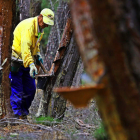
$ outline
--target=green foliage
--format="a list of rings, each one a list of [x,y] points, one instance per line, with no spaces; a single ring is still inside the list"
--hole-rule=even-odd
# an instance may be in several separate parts
[[[4,137],[0,136],[0,140],[4,139]]]
[[[48,27],[44,29],[44,33],[41,43],[41,45],[44,49],[46,46],[48,41],[48,37],[51,29],[51,26],[48,26]],[[50,6],[49,1],[45,0],[42,0],[41,6],[41,10],[45,8],[50,8]]]
[[[90,122],[89,121],[87,117],[84,121],[86,123]]]
[[[10,137],[14,137],[12,138],[19,136],[19,134],[17,133],[10,133]]]
[[[94,133],[94,137],[98,140],[109,140],[108,136],[102,123],[101,123],[98,129],[96,129]]]
[[[18,137],[15,135],[10,135],[10,137]]]
[[[81,79],[81,84],[82,86],[86,85],[86,82],[85,81]]]
[[[37,116],[36,121],[38,124],[51,125],[55,123],[56,125],[56,123],[60,123],[61,121],[59,119],[55,119],[49,116],[44,117],[46,116],[40,116],[42,117],[38,117]]]
[[[51,28],[51,26],[48,26],[48,27],[44,29],[44,33],[41,43],[41,47],[42,45],[44,49],[45,48],[48,42],[48,39]]]

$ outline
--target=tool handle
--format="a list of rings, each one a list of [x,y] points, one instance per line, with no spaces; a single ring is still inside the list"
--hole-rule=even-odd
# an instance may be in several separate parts
[[[40,64],[40,65],[42,69],[45,74],[49,74],[48,73],[41,62],[39,60]]]
[[[40,65],[42,69],[45,74],[49,74],[48,73],[41,62],[39,60]],[[37,58],[36,54],[35,56],[34,56],[36,60]]]

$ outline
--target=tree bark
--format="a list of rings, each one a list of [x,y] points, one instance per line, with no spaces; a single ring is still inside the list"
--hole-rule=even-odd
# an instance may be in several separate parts
[[[1,50],[1,62],[3,62],[7,57],[7,61],[3,67],[2,82],[2,90],[0,94],[1,100],[1,112],[0,116],[1,118],[7,115],[7,117],[10,117],[11,114],[10,97],[11,92],[10,87],[9,73],[10,71],[10,65],[9,65],[11,61],[11,54],[12,36],[12,31],[13,19],[16,7],[16,4],[14,0],[1,0],[0,3],[0,25],[3,29],[3,34]]]
[[[51,69],[54,59],[56,55],[56,53],[58,49],[59,43],[58,35],[60,32],[60,36],[62,36],[63,31],[65,27],[67,19],[69,14],[69,10],[68,6],[66,2],[60,1],[57,11],[56,16],[59,17],[59,20],[55,19],[55,24],[56,25],[52,26],[51,31],[49,36],[48,41],[47,47],[45,55],[44,66],[48,71]],[[46,95],[45,90],[44,93],[41,99],[38,111],[39,112],[35,115],[38,116],[43,115],[47,115],[47,109],[42,109],[46,107],[48,106],[44,103],[47,103],[48,97]],[[58,30],[60,31],[58,34]],[[57,29],[58,28],[60,29]],[[50,92],[51,94],[51,91]],[[45,104],[45,107],[44,106]]]
[[[21,21],[30,17],[29,8],[30,10],[30,0],[20,0],[20,5],[19,3],[20,9],[20,21]]]
[[[20,21],[21,21],[28,18],[38,16],[40,14],[41,10],[41,0],[20,0],[20,5],[19,3],[20,9]]]
[[[62,3],[60,0],[59,5],[57,11],[58,12],[54,14],[62,20],[57,21],[55,18],[55,22],[54,26],[51,27],[50,36],[49,34],[47,48],[46,50],[44,62],[44,67],[49,71],[53,63],[54,57],[55,59],[56,51],[58,49],[59,43],[58,37],[58,33],[57,31],[59,30],[60,36],[62,35],[63,31],[63,30],[65,27],[66,22],[67,18],[66,16],[68,12],[69,9],[67,3],[62,1]],[[47,97],[44,96],[45,95],[45,91],[43,91],[43,96],[42,95],[41,100],[40,102],[38,111],[36,115],[37,117],[41,115],[45,115],[47,114],[46,111],[42,108],[44,108],[44,103],[47,103]],[[65,7],[65,10],[62,10],[62,7]],[[60,28],[58,29],[56,28]]]
[[[48,115],[48,110],[49,106],[48,106],[51,99],[51,97],[52,93],[51,93],[57,78],[59,73],[59,68],[60,70],[61,65],[63,62],[62,60],[64,56],[65,50],[66,52],[66,49],[69,45],[71,39],[72,33],[72,28],[71,19],[69,18],[68,17],[64,32],[63,33],[61,41],[59,45],[58,50],[56,54],[55,58],[50,70],[55,76],[49,78],[49,82],[47,83],[45,92],[44,93],[44,97],[42,97],[46,100],[44,104],[43,102],[43,108],[44,112],[43,110],[44,113],[42,114]],[[65,76],[65,73],[64,74]]]
[[[41,0],[30,0],[30,17],[34,17],[39,15],[41,11]]]
[[[98,73],[97,81],[106,84],[106,89],[104,92],[97,95],[97,102],[102,115],[102,117],[111,139],[122,140],[128,139],[133,140],[140,140],[140,126],[139,122],[140,114],[140,101],[139,78],[140,74],[139,67],[140,69],[139,44],[140,33],[139,26],[139,18],[138,9],[140,8],[140,4],[137,0],[133,1],[121,1],[121,2],[117,0],[113,1],[85,0],[79,0],[75,1],[72,1],[71,8],[72,6],[72,14],[74,22],[74,26],[76,34],[77,41],[79,46],[80,52],[84,61],[84,64],[88,72],[94,80],[94,75],[97,74],[94,70],[95,65]],[[93,63],[98,59],[104,63]],[[106,72],[106,76],[102,76],[105,74]]]
[[[73,77],[74,79],[77,68],[79,62],[80,56],[77,49],[74,39],[75,38],[72,38],[69,46],[66,53],[62,63],[60,66],[59,75],[58,73],[57,78],[53,87],[64,87],[68,86],[69,87],[71,86],[73,82]],[[52,91],[52,95],[50,100],[49,102],[47,115],[56,118],[60,119],[63,118],[66,107],[66,102],[61,96],[56,93]]]
[[[71,40],[71,32],[72,28],[71,21],[68,17],[69,14],[69,12],[70,12],[66,3],[62,2],[60,7],[60,4],[59,6],[57,11],[58,11],[60,15],[59,18],[59,25],[61,33],[62,33],[62,29],[64,29],[60,44],[59,43],[59,48],[56,46],[58,46],[57,31],[56,29],[52,27],[52,30],[49,38],[51,38],[48,43],[47,52],[45,56],[47,56],[46,57],[45,61],[47,65],[45,65],[47,68],[47,70],[53,69],[53,71],[55,75],[55,77],[50,78],[49,81],[46,86],[46,90],[44,93],[44,97],[42,97],[42,101],[39,106],[43,108],[42,114],[41,114],[40,110],[42,109],[39,109],[38,116],[40,115],[46,115],[61,119],[64,115],[65,110],[66,106],[66,101],[57,94],[53,92],[52,91],[53,88],[58,86],[59,87],[67,86],[71,86],[73,82],[73,78],[79,76],[78,74],[82,74],[81,73],[79,69],[77,69],[78,63],[80,66],[79,62],[80,58],[77,48],[76,50],[76,46],[73,36]],[[54,57],[54,53],[51,52],[56,52],[55,59]],[[76,76],[75,77],[76,70],[79,71],[79,73],[77,72]],[[77,81],[77,85],[78,85],[80,81],[81,80]],[[53,57],[54,59],[53,65],[52,63]],[[60,16],[63,19],[61,20],[60,21]],[[67,18],[68,18],[67,21],[67,24],[66,21],[66,17]],[[63,6],[64,10],[62,10],[62,6]],[[63,58],[63,61],[60,60]],[[65,22],[66,24],[66,27],[65,26]],[[60,8],[60,12],[59,9],[59,7]],[[62,11],[63,11],[65,12],[63,13]],[[64,18],[64,23],[63,21]],[[65,48],[68,47],[67,49]],[[57,52],[55,51],[58,50]],[[48,64],[49,61],[49,66]],[[69,44],[70,42],[70,46]],[[65,51],[65,55],[64,53]]]
[[[62,1],[61,3],[60,1],[57,11],[58,12],[54,15],[57,17],[59,17],[59,20],[56,20],[55,18],[55,22],[54,26],[51,27],[50,35],[49,35],[47,47],[45,55],[44,65],[47,70],[50,70],[52,64],[56,54],[59,44],[58,34],[60,34],[61,37],[63,32],[63,31],[65,27],[67,19],[67,15],[69,14],[69,9],[67,3]],[[64,8],[66,9],[61,9]],[[60,29],[57,29],[58,28]]]
[[[73,79],[72,86],[73,87],[79,87],[81,83],[81,76],[84,70],[84,68],[83,63],[81,58],[80,58],[78,63],[75,75]]]

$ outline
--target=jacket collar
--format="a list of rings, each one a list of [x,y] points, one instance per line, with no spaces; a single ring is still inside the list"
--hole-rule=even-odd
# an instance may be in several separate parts
[[[44,30],[42,28],[41,30],[39,29],[38,20],[38,16],[37,16],[34,18],[35,22],[35,36],[39,37],[38,36],[38,34],[39,32],[44,34]]]
[[[35,26],[35,36],[38,36],[38,22],[37,15],[34,19],[35,23],[34,22]]]

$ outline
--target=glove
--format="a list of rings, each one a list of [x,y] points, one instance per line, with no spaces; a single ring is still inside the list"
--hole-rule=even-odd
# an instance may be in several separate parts
[[[41,55],[39,51],[37,54],[37,57],[36,64],[40,66],[40,61],[43,65],[43,60]]]
[[[35,76],[37,73],[37,68],[36,68],[34,63],[32,63],[29,65],[30,69],[30,76],[33,78],[35,78]]]

